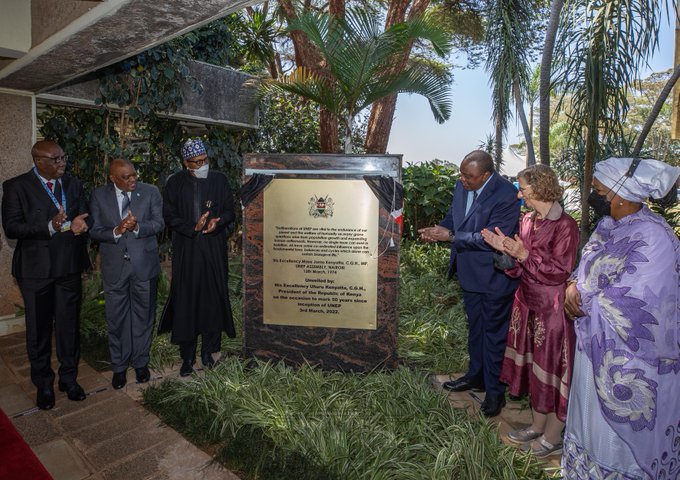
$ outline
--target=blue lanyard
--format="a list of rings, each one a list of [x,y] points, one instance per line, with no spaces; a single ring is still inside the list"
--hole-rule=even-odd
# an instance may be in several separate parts
[[[63,206],[64,211],[65,213],[67,208],[66,203],[66,198],[65,193],[61,179],[57,179],[57,181],[61,186],[61,193],[62,201],[61,206],[53,193],[43,180],[38,172],[36,167],[34,165],[33,169],[34,173],[35,173],[44,189],[48,194],[51,199],[58,210]]]

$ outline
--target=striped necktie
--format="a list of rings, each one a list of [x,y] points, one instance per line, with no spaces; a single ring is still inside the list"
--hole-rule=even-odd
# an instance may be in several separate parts
[[[129,211],[130,199],[127,192],[123,191],[121,193],[123,197],[122,201],[121,210],[121,218],[125,218],[128,215]]]

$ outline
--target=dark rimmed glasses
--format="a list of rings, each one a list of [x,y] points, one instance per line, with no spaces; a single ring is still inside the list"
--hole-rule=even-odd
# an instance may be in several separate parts
[[[55,165],[58,164],[65,164],[68,160],[68,155],[64,155],[55,157],[47,156],[38,156],[37,158],[47,159],[51,163]]]

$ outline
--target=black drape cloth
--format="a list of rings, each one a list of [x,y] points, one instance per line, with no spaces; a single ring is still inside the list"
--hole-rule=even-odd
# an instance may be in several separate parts
[[[376,196],[378,198],[380,206],[390,212],[401,209],[402,208],[403,198],[403,186],[391,177],[385,176],[372,176],[366,175],[363,178]]]
[[[273,175],[255,174],[239,189],[239,195],[242,206],[246,207],[259,193],[263,189],[274,179]]]

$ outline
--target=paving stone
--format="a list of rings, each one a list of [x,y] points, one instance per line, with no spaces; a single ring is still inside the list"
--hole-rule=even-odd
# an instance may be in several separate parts
[[[98,444],[119,436],[127,432],[136,428],[152,428],[159,425],[159,418],[140,408],[134,408],[110,418],[99,424],[70,433],[76,445],[84,450],[92,448]]]
[[[12,422],[21,435],[29,446],[34,447],[54,440],[61,437],[62,433],[55,425],[52,419],[47,412],[38,410],[34,413],[15,418],[12,418]]]
[[[14,383],[17,378],[11,370],[7,367],[3,361],[0,361],[0,385],[7,385],[11,383]]]
[[[83,460],[65,440],[58,439],[53,441],[43,444],[33,449],[40,460],[55,480],[82,480],[90,476],[91,472]]]
[[[17,345],[21,345],[25,346],[25,334],[19,332],[8,335],[0,336],[0,348],[4,353],[8,347],[12,347]]]
[[[34,406],[33,400],[27,396],[25,392],[16,384],[11,384],[0,387],[0,408],[9,416],[22,412],[31,408]]]
[[[145,425],[140,428],[137,428],[98,444],[93,448],[83,452],[86,458],[99,470],[108,469],[110,465],[114,464],[127,457],[168,442],[175,432],[168,428],[157,426],[149,428]],[[105,431],[101,435],[106,436]]]
[[[238,476],[216,464],[212,463],[210,456],[192,445],[187,446],[180,441],[170,446],[159,463],[159,470],[167,474],[167,478],[173,480],[239,480]]]
[[[90,396],[85,400],[81,402],[74,402],[67,400],[64,393],[57,400],[57,406],[49,412],[56,418],[59,426],[66,431],[75,431],[95,425],[115,416],[119,413],[134,408],[135,402],[124,395],[107,390]]]
[[[158,464],[158,453],[152,449],[139,453],[139,454],[103,471],[102,475],[105,480],[139,480],[146,479],[152,476],[157,472]]]

